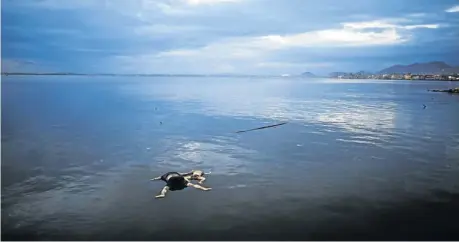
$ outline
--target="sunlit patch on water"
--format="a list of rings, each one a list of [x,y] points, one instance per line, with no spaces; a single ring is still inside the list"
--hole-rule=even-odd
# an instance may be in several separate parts
[[[175,109],[181,112],[206,115],[266,119],[320,125],[332,125],[352,133],[377,137],[381,140],[387,140],[397,125],[396,120],[397,103],[383,100],[369,100],[373,98],[371,94],[347,95],[346,99],[340,100],[335,99],[331,96],[318,98],[316,93],[311,93],[306,89],[304,98],[294,98],[283,95],[291,86],[291,84],[273,81],[265,84],[262,92],[256,91],[261,89],[254,87],[259,83],[238,83],[250,90],[250,94],[246,93],[239,88],[233,90],[234,86],[210,84],[216,88],[211,91],[205,91],[173,85],[167,85],[167,89],[160,91],[177,93],[173,95],[158,95],[159,90],[152,85],[142,86],[128,86],[129,93],[136,93],[142,98],[149,100],[166,100],[176,103]],[[390,94],[385,98],[391,98],[395,94]],[[188,105],[191,101],[194,105]]]
[[[187,171],[193,169],[198,169],[211,170],[213,174],[217,175],[220,174],[246,173],[254,169],[252,164],[247,162],[243,157],[256,155],[257,151],[245,149],[225,140],[220,137],[208,142],[200,141],[180,141],[180,138],[174,142],[174,139],[168,141],[170,146],[165,153],[160,154],[156,159],[159,160],[158,165],[163,169],[182,171]]]

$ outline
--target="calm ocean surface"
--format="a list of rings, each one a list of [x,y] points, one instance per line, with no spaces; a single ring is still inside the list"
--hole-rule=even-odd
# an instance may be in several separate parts
[[[1,136],[2,239],[77,240],[301,240],[368,239],[391,240],[459,239],[459,97],[443,93],[430,93],[426,89],[459,87],[459,83],[427,81],[346,80],[278,78],[154,77],[13,77],[2,77],[1,90],[2,113]],[[205,192],[190,188],[169,193],[163,200],[153,198],[165,184],[148,180],[168,171],[186,172],[192,169],[212,170],[205,183],[214,190]],[[289,124],[273,128],[238,134],[233,132],[282,122]]]

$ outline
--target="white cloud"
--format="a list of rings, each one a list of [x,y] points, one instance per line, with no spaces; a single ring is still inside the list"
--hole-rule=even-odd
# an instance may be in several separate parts
[[[240,0],[165,0],[161,1],[155,0],[141,0],[140,5],[139,12],[144,12],[150,10],[154,10],[154,9],[158,10],[164,14],[172,16],[180,16],[193,15],[197,14],[196,10],[198,10],[197,7],[202,6],[211,6],[224,3],[234,3],[242,1]]]
[[[184,72],[191,71],[197,73],[214,73],[238,71],[242,72],[265,69],[272,71],[281,71],[284,67],[286,72],[317,68],[323,68],[323,63],[316,63],[316,67],[309,60],[310,68],[307,63],[285,63],[279,62],[272,58],[277,51],[299,48],[356,48],[366,46],[375,46],[394,45],[404,43],[412,39],[412,35],[408,32],[417,29],[434,29],[440,26],[436,24],[410,25],[411,21],[407,19],[384,19],[367,22],[350,22],[342,23],[340,28],[335,28],[284,35],[271,35],[247,37],[234,37],[213,42],[201,47],[192,49],[177,49],[153,53],[149,53],[131,57],[117,58],[124,67],[140,68],[142,72],[170,72],[179,67]],[[157,27],[153,31],[166,31],[167,26]],[[182,31],[179,27],[173,31]],[[143,30],[148,32],[149,28]],[[183,27],[184,32],[187,27]]]
[[[427,24],[423,25],[410,25],[402,27],[405,29],[409,29],[408,30],[421,28],[436,29],[440,27],[440,25],[438,24]]]
[[[355,22],[345,23],[343,24],[344,28],[359,29],[369,29],[373,28],[378,29],[405,29],[409,30],[421,28],[425,28],[434,29],[439,28],[439,24],[435,24],[413,25],[405,25],[397,24],[397,22],[401,22],[402,21],[407,22],[411,21],[407,19],[408,20],[400,20],[396,21],[386,20],[380,20],[364,22]]]
[[[157,55],[157,57],[172,57],[170,56],[184,57],[198,55],[219,55],[231,58],[247,58],[256,56],[263,52],[291,48],[326,47],[347,47],[385,45],[399,44],[408,41],[408,37],[399,33],[398,29],[409,30],[424,28],[434,29],[439,27],[439,24],[412,25],[398,25],[382,20],[380,21],[343,23],[341,28],[329,29],[286,35],[270,35],[254,37],[243,37],[227,39],[196,49],[175,50],[163,52]],[[379,30],[367,30],[369,29],[381,29]]]
[[[413,14],[408,14],[409,17],[418,18],[426,17],[428,15],[425,13],[411,13]]]
[[[138,27],[133,30],[136,34],[148,36],[149,35],[157,35],[162,34],[160,35],[169,34],[181,34],[185,32],[192,32],[204,30],[205,28],[204,26],[192,25],[174,25],[158,24],[155,24],[151,25],[147,25]]]
[[[242,1],[240,0],[185,0],[186,3],[190,5],[211,5],[221,3],[233,3]]]
[[[345,47],[360,46],[387,45],[400,43],[408,40],[401,35],[395,29],[391,28],[384,29],[380,31],[368,31],[358,28],[342,28],[340,29],[329,29],[286,35],[270,35],[255,37],[241,37],[228,39],[207,45],[201,48],[188,50],[177,50],[162,52],[157,57],[166,57],[177,56],[177,57],[217,55],[223,57],[235,59],[250,58],[261,55],[267,51],[271,51],[292,48],[323,47]]]
[[[158,2],[160,3],[156,3],[156,7],[164,14],[169,15],[190,15],[194,13],[188,9],[184,8],[184,7],[179,5],[179,6],[168,3],[164,3]]]
[[[141,24],[128,29],[115,28],[122,36],[129,36],[134,32],[134,36],[143,39],[153,37],[182,34],[186,36],[193,34],[193,38],[197,38],[204,43],[209,42],[201,47],[190,49],[178,49],[166,50],[158,53],[147,50],[140,54],[129,56],[118,56],[111,59],[128,72],[169,72],[178,66],[184,73],[188,70],[199,73],[218,72],[227,72],[266,68],[277,69],[285,68],[291,70],[299,69],[308,63],[284,63],[272,58],[276,51],[300,48],[351,48],[367,46],[382,46],[399,44],[409,41],[412,37],[409,32],[416,29],[432,29],[439,28],[439,24],[423,24],[413,25],[410,19],[383,19],[371,21],[349,22],[342,23],[339,27],[280,35],[276,34],[244,37],[237,37],[225,38],[212,42],[206,39],[206,33],[213,30],[208,26],[191,22],[187,25],[180,21],[174,21],[173,17],[179,17],[196,14],[200,15],[208,13],[210,9],[217,10],[214,14],[232,9],[224,6],[221,10],[213,5],[247,2],[247,0],[141,0],[126,1],[118,0],[105,1],[83,0],[76,3],[66,3],[61,5],[55,0],[45,0],[40,2],[40,6],[65,8],[98,7],[105,9],[98,21],[90,21],[99,23],[103,30],[109,32],[107,26],[121,26],[125,18],[115,15],[112,11],[135,20],[140,20]],[[80,48],[86,52],[97,51],[90,48]],[[315,63],[317,68],[323,67],[321,63]],[[160,18],[173,20],[161,22]],[[312,69],[315,64],[308,61]],[[239,10],[243,5],[237,5]]]
[[[454,6],[446,10],[445,11],[449,13],[452,13],[459,12],[459,5],[455,5],[457,6]]]
[[[296,39],[298,44],[303,45],[312,37],[317,37],[315,44],[319,45],[342,46],[356,46],[387,45],[400,43],[406,41],[399,33],[393,29],[390,29],[379,32],[372,31],[370,32],[366,32],[344,29],[332,29],[328,30],[319,31],[315,33],[305,34]]]
[[[361,22],[357,22],[343,23],[344,28],[359,29],[378,28],[393,28],[397,26],[393,24],[392,24],[387,21],[383,20],[377,20],[375,21]]]

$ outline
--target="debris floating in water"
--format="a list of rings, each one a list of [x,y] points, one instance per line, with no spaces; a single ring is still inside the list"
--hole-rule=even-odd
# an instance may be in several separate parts
[[[234,132],[236,133],[240,133],[252,131],[261,129],[270,128],[286,124],[288,122],[284,122],[282,123],[271,125],[265,126],[257,128],[249,129],[250,130],[245,130]]]
[[[425,109],[427,107],[424,103],[423,105],[423,109]]]

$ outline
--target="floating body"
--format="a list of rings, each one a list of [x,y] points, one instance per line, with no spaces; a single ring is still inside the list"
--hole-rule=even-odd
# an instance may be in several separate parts
[[[200,185],[195,184],[191,183],[189,179],[184,176],[188,173],[169,172],[161,176],[151,179],[152,180],[160,180],[165,181],[166,185],[161,191],[159,195],[155,196],[157,198],[163,198],[169,190],[172,191],[182,190],[187,187],[192,187],[205,191],[211,190],[211,188],[207,188]]]

